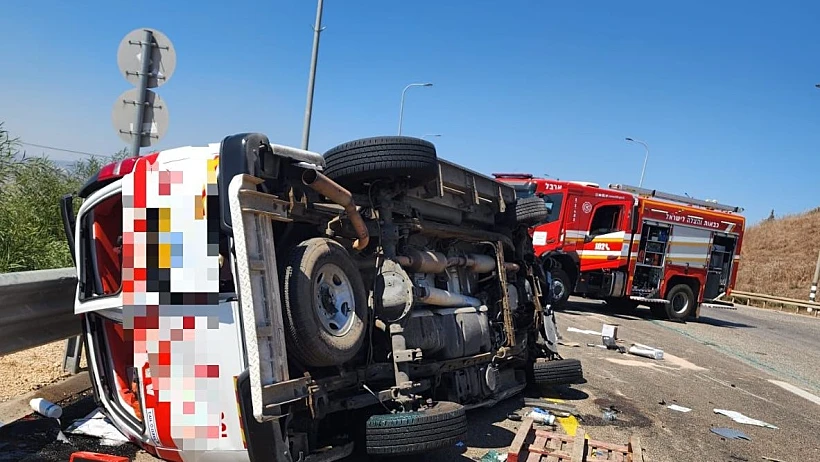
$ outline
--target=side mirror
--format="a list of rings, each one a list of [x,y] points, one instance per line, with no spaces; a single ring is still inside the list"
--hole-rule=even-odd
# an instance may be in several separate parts
[[[583,242],[585,243],[589,243],[593,241],[594,237],[588,234],[584,236]]]

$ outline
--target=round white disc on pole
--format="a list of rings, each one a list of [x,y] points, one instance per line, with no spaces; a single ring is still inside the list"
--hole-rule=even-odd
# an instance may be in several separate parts
[[[167,82],[174,72],[176,65],[176,58],[173,46],[167,36],[155,29],[149,29],[153,35],[153,41],[150,70],[151,75],[148,80],[147,88],[156,88]],[[140,74],[142,67],[142,43],[145,38],[145,28],[140,28],[132,31],[123,38],[118,47],[117,60],[119,69],[126,80],[134,85],[139,86],[140,82]]]
[[[146,103],[144,112],[141,143],[139,147],[148,147],[154,145],[166,134],[169,122],[169,114],[167,105],[156,93],[150,90],[146,90]],[[133,132],[138,131],[134,124],[137,114],[137,107],[136,103],[139,97],[139,90],[135,88],[126,91],[120,95],[114,104],[112,114],[113,125],[121,139],[128,143],[132,141]]]

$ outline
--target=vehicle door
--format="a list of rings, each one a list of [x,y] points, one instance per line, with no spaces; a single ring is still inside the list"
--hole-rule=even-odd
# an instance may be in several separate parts
[[[581,260],[581,271],[587,271],[608,268],[616,268],[620,266],[622,257],[622,251],[628,247],[626,231],[629,227],[629,212],[631,205],[630,201],[609,199],[585,198],[580,207],[580,212],[586,219],[584,233],[578,252]]]

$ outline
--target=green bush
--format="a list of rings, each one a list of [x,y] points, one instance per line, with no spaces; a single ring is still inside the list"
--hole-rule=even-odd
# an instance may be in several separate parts
[[[72,265],[60,214],[59,201],[64,194],[75,193],[88,177],[97,171],[103,165],[126,156],[125,150],[106,158],[96,158],[83,159],[66,168],[59,166],[45,156],[31,157],[22,152],[17,139],[11,137],[0,121],[0,272],[12,272],[67,267]]]

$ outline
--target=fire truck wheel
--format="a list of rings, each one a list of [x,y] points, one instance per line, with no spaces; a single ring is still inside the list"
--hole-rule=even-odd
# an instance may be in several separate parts
[[[539,385],[560,385],[579,384],[584,382],[582,366],[578,359],[560,359],[562,360],[542,361],[536,361],[533,365],[534,382]]]
[[[549,212],[543,199],[539,197],[528,197],[517,200],[515,207],[516,219],[518,223],[529,225],[535,225],[543,222],[548,218]]]
[[[552,278],[553,307],[559,308],[566,304],[572,290],[569,276],[563,269],[555,268],[550,270]]]
[[[466,437],[467,425],[466,412],[462,405],[451,402],[438,402],[432,406],[420,411],[414,412],[375,415],[369,418],[366,425],[366,440],[367,452],[371,455],[395,456],[416,454],[449,447]]]
[[[364,342],[368,317],[366,291],[358,269],[342,245],[332,240],[323,238],[313,238],[303,242],[293,250],[284,273],[284,321],[289,354],[304,365],[317,367],[338,366],[353,359]]]
[[[393,181],[399,179],[406,179],[411,187],[419,186],[436,178],[438,174],[438,161],[435,146],[429,142],[418,138],[397,136],[395,137],[377,137],[361,139],[342,144],[329,150],[324,154],[325,164],[324,174],[352,192],[366,192],[372,183],[378,180]]]
[[[681,320],[686,319],[694,311],[696,302],[694,294],[691,288],[686,284],[677,284],[668,291],[666,298],[670,303],[668,306],[668,314],[672,319]]]

